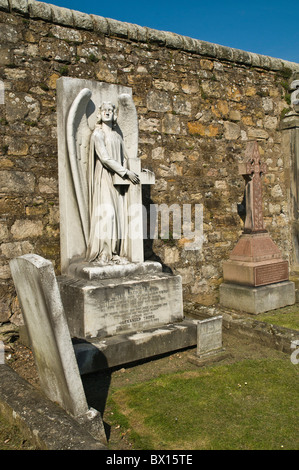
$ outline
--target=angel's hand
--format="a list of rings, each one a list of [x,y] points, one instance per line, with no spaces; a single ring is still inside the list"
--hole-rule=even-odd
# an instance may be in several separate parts
[[[140,183],[140,181],[139,176],[135,173],[129,170],[127,170],[127,174],[126,175],[129,180],[134,184],[136,184]]]

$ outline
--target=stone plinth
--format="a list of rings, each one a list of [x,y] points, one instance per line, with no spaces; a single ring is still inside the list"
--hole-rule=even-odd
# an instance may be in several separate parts
[[[181,277],[163,273],[156,273],[139,276],[128,276],[119,278],[96,280],[81,279],[62,276],[58,279],[61,296],[72,337],[85,338],[104,338],[110,336],[147,330],[183,320],[182,284]]]
[[[260,286],[285,281],[289,279],[288,262],[282,259],[281,253],[267,232],[263,233],[259,233],[243,234],[235,247],[232,251],[229,259],[223,263],[223,275],[224,281],[250,286]]]
[[[129,276],[134,276],[138,275],[141,276],[149,274],[158,273],[162,272],[162,265],[157,262],[146,261],[138,263],[116,264],[106,265],[102,266],[96,263],[76,262],[69,265],[68,272],[68,276],[76,278],[90,280],[101,280],[106,279],[121,278]]]
[[[91,341],[74,341],[74,349],[81,375],[87,374],[101,370],[153,357],[162,354],[186,348],[195,346],[197,339],[197,320],[189,320],[185,319],[181,322],[163,326],[141,332],[136,332],[108,337],[104,339],[93,338]]]
[[[284,282],[276,283],[265,286],[256,287],[241,285],[234,283],[224,283],[220,285],[220,304],[226,307],[253,314],[257,314],[295,304],[295,286],[293,282],[289,281]]]
[[[235,282],[239,284],[253,286],[261,286],[288,280],[288,262],[283,260],[279,261],[273,260],[266,262],[257,262],[259,263],[248,262],[248,263],[229,260],[223,263],[223,272],[225,281],[230,282]]]
[[[295,290],[294,283],[289,281],[289,274],[288,261],[283,260],[279,249],[272,240],[267,232],[263,233],[259,233],[243,234],[236,246],[231,253],[230,259],[223,263],[223,274],[224,282],[220,287],[220,302],[223,306],[249,313],[256,314],[294,304],[295,302]]]

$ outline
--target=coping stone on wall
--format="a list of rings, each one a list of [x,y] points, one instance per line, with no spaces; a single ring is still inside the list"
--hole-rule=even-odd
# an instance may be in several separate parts
[[[5,11],[9,11],[9,5],[8,0],[0,0],[0,10]]]
[[[52,19],[52,14],[51,5],[41,2],[33,0],[28,0],[29,17],[33,18],[40,19],[47,21],[51,21]]]
[[[34,0],[0,0],[0,10],[9,11],[13,11],[34,18],[38,18],[58,24],[76,28],[95,31],[96,33],[130,39],[134,41],[155,43],[159,45],[205,56],[235,63],[243,64],[268,70],[278,71],[287,68],[299,72],[299,64],[281,59],[258,54],[203,41],[185,36],[128,23],[118,21],[113,19],[92,15],[45,3]]]
[[[88,14],[77,11],[72,10],[74,25],[76,27],[88,30],[93,30],[93,21],[90,15]]]
[[[52,21],[57,24],[61,24],[65,26],[74,26],[74,23],[73,14],[72,10],[62,7],[57,7],[53,5],[51,5],[52,15]]]
[[[28,0],[10,0],[11,7],[12,11],[15,11],[22,14],[28,14]]]
[[[109,28],[107,19],[103,17],[91,14],[92,15],[90,15],[93,21],[93,28],[96,33],[101,33],[107,35],[109,34]]]
[[[182,49],[183,41],[183,37],[178,34],[170,32],[169,31],[166,35],[166,46],[170,48],[177,49]]]
[[[107,18],[108,28],[109,28],[109,32],[111,35],[115,35],[119,37],[127,38],[128,36],[128,23],[124,23],[117,20],[111,19],[112,18]]]

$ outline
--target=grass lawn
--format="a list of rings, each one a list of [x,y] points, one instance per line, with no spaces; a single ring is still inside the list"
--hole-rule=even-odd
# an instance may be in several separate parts
[[[18,427],[14,425],[7,421],[4,417],[0,415],[0,450],[34,450],[34,446],[28,441],[24,437],[22,433]]]
[[[103,378],[91,377],[91,383],[100,381],[101,388],[94,388],[101,407],[91,405],[102,411],[101,405],[105,402],[104,422],[112,428],[109,443],[110,450],[259,450],[299,450],[299,428],[298,424],[299,408],[298,392],[299,386],[299,364],[293,364],[288,354],[261,347],[254,343],[228,335],[225,339],[224,345],[230,357],[226,360],[204,367],[198,367],[188,361],[189,350],[134,366],[121,368],[107,375],[106,379],[109,386],[105,387],[104,397],[100,397],[100,390],[103,385]],[[299,336],[299,304],[252,317],[254,319],[297,330]],[[0,416],[0,450],[26,450],[32,448],[15,426],[7,422]]]
[[[131,439],[133,449],[154,450],[172,449],[177,450],[262,450],[299,449],[298,419],[299,411],[298,391],[299,387],[299,367],[291,363],[289,358],[272,360],[268,358],[259,360],[244,360],[239,363],[220,365],[189,371],[163,375],[154,380],[117,389],[110,394],[109,405],[113,411],[113,419]]]
[[[298,303],[294,305],[290,306],[268,312],[261,314],[257,315],[257,320],[262,321],[273,324],[279,326],[292,329],[299,330],[299,308]]]

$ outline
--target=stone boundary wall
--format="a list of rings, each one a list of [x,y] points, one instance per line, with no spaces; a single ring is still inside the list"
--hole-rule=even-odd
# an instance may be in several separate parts
[[[286,257],[292,262],[293,253],[291,227],[289,150],[280,129],[280,120],[290,108],[289,84],[299,76],[299,64],[226,47],[170,33],[71,10],[32,0],[0,0],[0,83],[5,89],[5,103],[0,105],[0,322],[12,321],[18,324],[20,313],[8,265],[10,258],[27,253],[36,253],[52,261],[58,275],[60,271],[59,217],[56,117],[56,80],[63,75],[131,86],[139,120],[139,154],[143,167],[156,172],[156,184],[145,197],[146,203],[203,205],[203,248],[195,251],[186,249],[189,241],[183,238],[156,239],[147,245],[147,256],[158,258],[170,269],[183,277],[184,301],[208,305],[217,301],[219,285],[222,281],[222,261],[227,258],[242,231],[242,223],[237,213],[237,205],[243,198],[244,183],[237,170],[249,140],[258,140],[262,158],[268,164],[268,171],[264,178],[264,216],[267,229]]]
[[[195,53],[212,58],[229,61],[238,64],[244,64],[250,66],[279,71],[287,67],[299,72],[299,64],[280,59],[245,51],[191,38],[170,32],[162,31],[95,15],[85,13],[33,0],[0,0],[0,10],[10,12],[14,12],[34,19],[38,19],[51,22],[55,24],[86,30],[105,35],[117,37],[145,43],[155,43],[163,46],[188,52]]]

